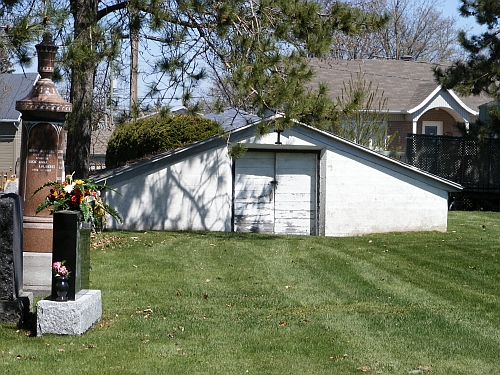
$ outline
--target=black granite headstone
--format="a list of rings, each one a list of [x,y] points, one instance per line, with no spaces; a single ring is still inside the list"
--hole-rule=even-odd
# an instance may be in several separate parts
[[[13,193],[7,194],[0,194],[0,321],[20,323],[30,314],[31,306],[32,294],[23,292],[23,245],[22,241],[23,235],[23,202],[20,196]]]
[[[53,224],[53,244],[52,263],[65,261],[65,265],[70,272],[69,279],[69,290],[67,296],[69,300],[75,300],[75,295],[83,289],[89,289],[90,257],[90,236],[91,224],[79,221],[79,213],[72,211],[60,211],[54,213]],[[53,278],[51,295],[54,300],[57,296],[55,289],[55,278]]]
[[[16,194],[10,193],[8,194],[0,194],[0,300],[14,300],[22,294],[23,282],[22,234],[23,222],[23,203],[21,197]]]

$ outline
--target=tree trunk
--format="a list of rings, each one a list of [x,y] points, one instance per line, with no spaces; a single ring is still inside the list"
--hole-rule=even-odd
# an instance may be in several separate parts
[[[73,113],[68,117],[67,126],[66,173],[70,174],[74,172],[76,178],[85,178],[89,176],[90,154],[90,144],[92,117],[93,91],[94,87],[95,61],[94,54],[95,50],[92,35],[92,28],[97,24],[97,0],[70,0],[70,6],[74,21],[74,49],[72,53],[72,78],[70,94],[70,100],[73,105]]]

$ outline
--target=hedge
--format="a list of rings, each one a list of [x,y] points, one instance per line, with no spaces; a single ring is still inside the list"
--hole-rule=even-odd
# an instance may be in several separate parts
[[[219,124],[211,120],[200,117],[182,115],[178,116],[174,116],[143,119],[118,126],[114,131],[108,142],[106,157],[106,168],[113,168],[124,165],[128,162],[132,161],[187,145],[191,143],[217,135],[221,135],[225,132]]]

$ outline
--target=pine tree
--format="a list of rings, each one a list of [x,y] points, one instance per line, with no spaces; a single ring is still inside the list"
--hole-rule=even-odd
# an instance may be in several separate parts
[[[373,87],[372,83],[366,80],[363,73],[359,72],[354,77],[352,74],[350,80],[344,84],[341,97],[337,98],[337,107],[340,112],[339,120],[333,124],[331,131],[335,134],[361,145],[377,150],[387,150],[389,145],[397,134],[394,134],[388,138],[388,116],[387,99],[382,91],[377,87]]]
[[[328,95],[328,87],[322,83],[319,88],[310,91],[302,105],[302,110],[296,118],[300,121],[327,131],[361,145],[377,150],[388,150],[390,143],[396,138],[397,132],[389,136],[387,99],[382,91],[367,80],[361,71],[351,76],[349,81],[343,83],[342,94],[333,101]]]
[[[71,73],[71,99],[73,111],[67,122],[68,131],[67,170],[83,177],[88,175],[94,76],[99,63],[119,54],[119,40],[126,34],[134,36],[137,29],[160,44],[163,56],[155,62],[154,71],[162,73],[169,80],[165,87],[181,93],[186,100],[190,97],[190,82],[205,78],[208,70],[222,86],[228,96],[224,99],[236,107],[245,102],[260,114],[271,111],[285,113],[284,118],[276,126],[285,128],[300,111],[306,92],[303,85],[313,74],[305,59],[309,56],[320,56],[327,52],[333,42],[333,31],[352,33],[382,25],[388,18],[356,10],[342,3],[335,3],[328,9],[322,9],[316,1],[304,0],[222,0],[190,0],[179,2],[156,0],[133,0],[118,2],[103,0],[78,0],[56,1],[45,0],[41,17],[44,28],[54,28],[53,34],[64,37],[64,61]],[[38,28],[24,17],[26,25],[17,29],[16,45],[26,49],[32,33]],[[161,95],[158,82],[151,82],[151,95]],[[67,10],[69,4],[71,18],[67,19]],[[71,35],[64,35],[65,30],[72,30]],[[33,19],[34,11],[28,15]]]
[[[7,19],[3,18],[6,10],[4,6],[0,6],[0,74],[8,73],[12,73],[14,71],[13,67],[14,65],[10,58],[10,54],[8,46],[6,45],[5,30],[8,30],[8,24]]]
[[[451,67],[445,69],[439,68],[435,70],[435,77],[445,88],[452,89],[464,95],[478,95],[483,93],[491,97],[495,100],[500,100],[500,23],[500,2],[489,0],[463,0],[459,11],[463,17],[475,17],[478,24],[486,27],[486,31],[479,34],[468,37],[464,31],[459,32],[458,40],[467,53],[467,58],[462,61],[455,61]],[[486,124],[489,128],[486,132],[500,134],[500,111],[498,106],[493,106],[491,113],[492,120],[490,124]]]

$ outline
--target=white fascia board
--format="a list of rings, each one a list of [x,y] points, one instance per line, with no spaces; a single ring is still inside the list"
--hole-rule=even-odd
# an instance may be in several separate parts
[[[4,118],[0,119],[0,122],[15,122],[19,123],[21,121],[22,115],[19,111],[19,114],[17,118]]]
[[[473,115],[477,116],[479,115],[479,111],[476,111],[470,108],[462,102],[460,98],[451,90],[447,90],[452,97],[468,112]]]
[[[21,124],[22,118],[22,114],[20,113],[18,117],[14,122],[14,127],[15,125],[16,129],[19,129],[19,125]]]
[[[408,111],[404,110],[390,110],[390,109],[382,111],[380,110],[374,109],[370,109],[368,110],[363,110],[363,112],[372,113],[391,114],[408,114]]]
[[[430,100],[433,97],[440,91],[444,88],[440,85],[436,87],[436,88],[428,97],[417,106],[407,111],[408,115],[414,113],[419,110],[427,104]],[[479,115],[479,112],[473,110],[466,105],[460,99],[452,90],[446,89],[446,90],[459,105],[472,115]]]
[[[408,111],[409,114],[411,114],[417,111],[423,107],[429,102],[431,98],[437,94],[442,88],[441,84],[434,89],[434,90],[429,96],[416,107],[409,110]]]

